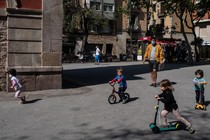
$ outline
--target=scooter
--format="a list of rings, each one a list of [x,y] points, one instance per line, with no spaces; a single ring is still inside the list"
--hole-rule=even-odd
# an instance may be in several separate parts
[[[158,99],[157,104],[155,107],[156,111],[155,115],[154,122],[149,125],[149,126],[152,130],[153,133],[159,133],[163,131],[169,131],[181,129],[181,124],[176,121],[177,122],[173,121],[175,122],[169,122],[169,125],[166,127],[161,127],[157,126],[156,120],[157,122],[157,117],[159,110],[159,102],[160,102]]]
[[[202,110],[206,111],[206,106],[202,99],[202,93],[200,90],[200,96],[199,94],[200,98],[199,96],[199,102],[197,105],[196,103],[195,110]],[[205,85],[209,83],[205,82],[199,82],[198,84],[200,85],[200,89],[201,89],[201,85],[204,84]]]

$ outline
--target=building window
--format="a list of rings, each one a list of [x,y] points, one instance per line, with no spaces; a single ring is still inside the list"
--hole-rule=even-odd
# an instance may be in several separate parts
[[[90,8],[94,10],[100,10],[100,3],[98,2],[90,2]]]
[[[162,1],[160,4],[160,8],[159,15],[164,15],[164,9],[165,11]]]
[[[104,4],[104,11],[112,12],[113,10],[114,5],[110,4]]]

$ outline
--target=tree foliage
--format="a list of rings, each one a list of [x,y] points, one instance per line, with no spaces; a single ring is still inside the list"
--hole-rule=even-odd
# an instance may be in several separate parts
[[[63,0],[64,14],[64,29],[63,27],[64,33],[65,35],[69,36],[73,34],[84,34],[88,35],[88,34],[92,27],[97,26],[98,30],[98,32],[101,32],[103,28],[104,27],[108,24],[108,20],[104,18],[102,20],[102,15],[98,14],[92,9],[87,7],[86,3],[81,4],[80,1],[81,0]]]
[[[188,40],[186,33],[185,28],[186,27],[191,30],[194,36],[194,41],[198,41],[197,36],[195,32],[195,28],[198,24],[199,22],[206,13],[207,6],[207,0],[200,0],[200,2],[196,3],[194,1],[190,0],[171,0],[167,1],[164,1],[163,4],[165,10],[165,14],[167,15],[171,15],[174,14],[178,17],[179,21],[181,27],[180,30],[184,37],[188,47],[187,46],[190,62],[192,62],[191,50],[190,43]],[[199,61],[199,56],[197,48],[198,44],[197,46],[198,43],[194,43],[196,61]],[[189,19],[191,20],[188,20]]]
[[[198,43],[195,43],[195,42],[199,40],[196,35],[195,30],[195,26],[197,26],[199,22],[206,13],[210,8],[210,0],[198,0],[198,2],[197,2],[190,0],[164,0],[166,1],[161,1],[161,3],[163,7],[165,16],[175,15],[178,17],[180,25],[180,32],[182,33],[186,43],[187,43],[188,48],[187,46],[190,61],[192,61],[191,49],[186,32],[186,28],[185,27],[189,28],[192,32],[194,36],[194,40],[196,58],[198,55],[199,57],[197,49]],[[152,3],[148,3],[151,1],[150,0],[123,0],[129,4],[130,1],[131,3],[131,7],[148,7],[148,6],[153,8],[154,4]],[[151,30],[153,32],[155,32],[154,25],[152,25]],[[154,13],[150,13],[151,17],[153,14]],[[189,21],[188,19],[190,19],[190,23]],[[198,59],[197,57],[196,60]]]

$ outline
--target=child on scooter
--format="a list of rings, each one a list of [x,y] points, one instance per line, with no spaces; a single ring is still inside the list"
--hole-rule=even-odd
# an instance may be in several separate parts
[[[174,91],[174,89],[171,84],[171,82],[167,79],[165,79],[160,82],[160,88],[163,92],[162,93],[155,96],[155,98],[159,100],[164,103],[164,108],[161,113],[161,118],[162,116],[163,123],[162,127],[168,127],[167,116],[170,112],[171,113],[175,116],[177,120],[183,122],[186,126],[186,128],[189,132],[190,131],[191,134],[195,132],[195,130],[193,130],[192,126],[185,118],[181,117],[178,109],[178,106],[174,97],[172,91]]]
[[[204,92],[205,91],[204,84],[207,84],[206,80],[203,78],[204,74],[202,70],[200,69],[196,70],[195,73],[196,77],[193,79],[194,87],[196,98],[196,103],[199,104],[205,105],[205,101]],[[200,95],[201,93],[201,97]]]
[[[117,71],[117,75],[113,80],[109,81],[109,84],[111,84],[115,82],[117,82],[119,85],[118,93],[120,94],[118,94],[120,99],[119,102],[127,100],[126,99],[126,98],[124,94],[124,93],[127,88],[127,83],[125,78],[123,74],[123,69],[122,68],[118,68]]]

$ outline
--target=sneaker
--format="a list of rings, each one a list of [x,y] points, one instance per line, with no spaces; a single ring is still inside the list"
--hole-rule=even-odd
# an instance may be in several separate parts
[[[119,101],[120,102],[124,101],[123,100],[122,97]]]
[[[195,132],[195,130],[193,129],[191,124],[187,126],[186,129],[187,130],[191,133],[189,134],[194,134]]]
[[[163,124],[159,127],[164,128],[168,128],[169,126],[170,125],[165,125]]]
[[[123,104],[127,103],[128,99],[129,98],[125,98],[124,100],[123,98]]]
[[[25,102],[24,101],[20,101],[19,104],[24,104]]]
[[[26,97],[24,96],[22,97],[21,98],[21,102],[23,105],[26,101]]]
[[[151,85],[150,83],[150,86],[157,87],[157,84],[156,83],[152,83]]]

